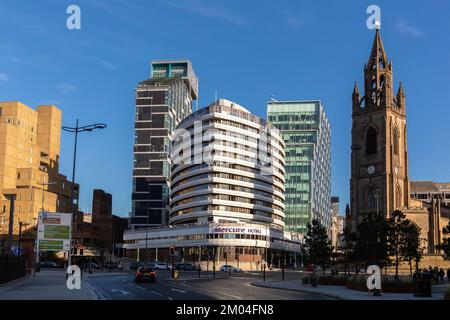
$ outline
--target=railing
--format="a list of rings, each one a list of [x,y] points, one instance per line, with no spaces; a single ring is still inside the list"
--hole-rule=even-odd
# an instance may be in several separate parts
[[[26,261],[24,257],[0,257],[0,284],[6,283],[20,278],[26,276]]]

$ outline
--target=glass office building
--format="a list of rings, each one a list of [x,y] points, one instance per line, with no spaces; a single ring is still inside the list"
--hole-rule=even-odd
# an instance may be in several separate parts
[[[267,105],[267,120],[281,131],[286,146],[285,169],[286,173],[285,216],[285,224],[287,229],[306,234],[308,223],[313,219],[317,219],[329,229],[331,221],[330,195],[331,188],[330,126],[323,107],[320,101],[269,101]]]
[[[198,95],[198,82],[189,60],[159,60],[152,62],[151,78],[140,82],[136,90],[134,156],[131,225],[132,229],[150,226],[154,227],[168,224],[169,179],[171,162],[170,161],[170,154],[172,134],[179,122],[192,113],[192,104]]]

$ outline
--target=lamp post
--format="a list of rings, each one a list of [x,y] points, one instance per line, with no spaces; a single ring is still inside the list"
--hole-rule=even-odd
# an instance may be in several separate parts
[[[79,126],[79,120],[77,119],[75,127],[69,127],[65,126],[61,128],[66,132],[75,133],[74,148],[73,158],[72,179],[71,183],[72,182],[70,198],[71,208],[74,212],[75,211],[73,207],[73,184],[75,183],[76,161],[77,149],[77,145],[78,133],[85,132],[90,132],[96,129],[103,129],[107,127],[107,125],[102,123],[98,123],[90,125],[83,126]],[[78,202],[77,205],[78,207]]]
[[[75,207],[74,209],[73,196],[73,186],[75,182],[76,161],[77,147],[77,143],[78,133],[85,132],[90,132],[96,129],[104,129],[108,126],[103,123],[99,123],[83,126],[79,126],[79,121],[77,118],[75,127],[69,127],[65,126],[61,128],[67,132],[75,134],[74,145],[73,161],[72,176],[72,183],[70,189],[70,204],[72,215],[78,208],[78,201]],[[70,243],[68,258],[68,266],[72,265],[71,264],[71,251],[72,243]]]

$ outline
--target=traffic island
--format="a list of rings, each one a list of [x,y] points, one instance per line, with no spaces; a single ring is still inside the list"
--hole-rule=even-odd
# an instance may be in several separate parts
[[[445,292],[445,300],[450,300],[450,285]]]
[[[305,285],[298,281],[255,281],[250,284],[257,287],[263,287],[275,289],[289,290],[319,294],[329,298],[343,300],[444,300],[444,291],[438,291],[439,288],[434,288],[432,297],[419,297],[415,296],[411,293],[398,293],[386,292],[382,289],[382,296],[374,296],[372,292],[368,292],[367,286],[364,291],[348,289],[347,286],[329,285],[324,285],[316,287],[312,287],[311,285]]]

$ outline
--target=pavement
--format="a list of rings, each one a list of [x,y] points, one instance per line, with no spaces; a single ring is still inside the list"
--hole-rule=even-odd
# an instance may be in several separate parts
[[[0,287],[0,300],[97,300],[99,297],[94,289],[92,288],[82,278],[81,289],[79,290],[69,290],[66,285],[66,276],[64,270],[42,270],[35,275],[31,275],[13,282],[4,285]]]
[[[374,296],[369,291],[365,292],[348,289],[343,286],[332,286],[320,285],[317,287],[313,287],[310,285],[305,285],[297,281],[265,281],[258,280],[251,283],[254,286],[268,288],[284,289],[284,290],[301,292],[319,294],[335,299],[346,300],[444,300],[445,291],[448,285],[436,285],[432,286],[432,297],[416,297],[412,294],[408,293],[384,293],[383,291],[381,296]]]

